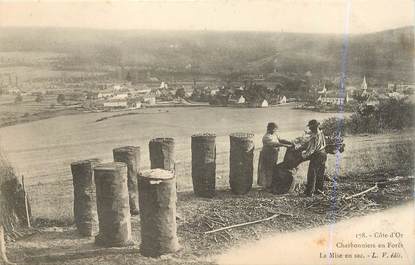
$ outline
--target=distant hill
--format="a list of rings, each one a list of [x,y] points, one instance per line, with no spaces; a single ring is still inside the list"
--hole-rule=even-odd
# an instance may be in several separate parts
[[[62,69],[84,69],[98,66],[117,67],[121,65],[144,71],[148,70],[175,73],[198,72],[202,74],[225,75],[234,72],[241,73],[264,74],[271,73],[275,70],[282,73],[293,72],[303,74],[310,70],[316,77],[332,76],[341,74],[343,61],[349,75],[360,77],[364,75],[382,82],[392,80],[413,81],[414,61],[414,32],[411,26],[397,29],[362,35],[351,35],[346,41],[342,35],[288,33],[280,32],[256,32],[166,31],[102,30],[63,28],[0,28],[0,51],[39,51],[64,53],[68,56],[54,67]],[[348,45],[347,56],[343,58],[344,44]]]

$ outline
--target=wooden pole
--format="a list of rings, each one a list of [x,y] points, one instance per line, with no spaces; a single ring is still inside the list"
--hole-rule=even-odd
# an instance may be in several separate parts
[[[25,188],[24,175],[22,175],[22,185],[24,196],[25,209],[26,217],[27,224],[28,228],[31,228],[30,214],[29,215],[28,205],[28,201],[27,194]]]

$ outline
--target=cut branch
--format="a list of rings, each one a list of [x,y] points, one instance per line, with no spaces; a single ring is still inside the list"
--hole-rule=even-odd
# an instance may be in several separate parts
[[[377,184],[377,182],[374,186],[366,190],[356,194],[346,197],[345,200],[347,200],[360,196],[369,192],[378,188]]]
[[[221,231],[244,226],[259,223],[270,220],[277,217],[281,215],[285,215],[292,216],[291,214],[283,213],[277,213],[269,217],[263,219],[247,222],[233,225],[216,229],[209,231],[203,233],[205,234],[209,234]]]

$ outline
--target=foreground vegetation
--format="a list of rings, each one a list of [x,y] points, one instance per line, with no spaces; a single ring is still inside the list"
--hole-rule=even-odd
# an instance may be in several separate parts
[[[0,228],[5,234],[5,239],[14,239],[18,234],[20,229],[27,226],[27,217],[31,217],[30,203],[26,200],[24,188],[13,168],[4,154],[4,152],[0,147]],[[0,237],[0,264],[2,261],[3,256],[2,254],[2,250],[4,239]],[[4,237],[2,232],[0,236]]]
[[[139,253],[140,231],[139,217],[132,217],[132,223],[133,239],[136,243],[133,247],[122,249],[103,249],[93,245],[93,238],[83,238],[79,237],[74,227],[70,226],[47,228],[39,228],[39,232],[27,239],[9,245],[11,260],[29,264],[36,263],[47,264],[138,264],[150,265],[161,264],[214,264],[214,256],[223,253],[233,246],[264,238],[276,232],[290,232],[312,228],[350,218],[380,211],[403,203],[412,200],[414,178],[407,177],[408,171],[404,170],[393,170],[386,172],[373,172],[369,174],[342,176],[333,181],[326,181],[325,186],[325,193],[311,198],[300,197],[298,193],[281,196],[275,196],[269,193],[255,189],[244,195],[234,195],[227,189],[219,189],[213,199],[196,198],[192,192],[183,192],[178,194],[177,213],[178,235],[182,249],[176,253],[165,255],[158,259],[144,257]],[[204,232],[223,227],[262,219],[275,216],[266,222],[227,230],[210,234]],[[355,195],[372,187],[378,182],[378,188],[362,195]]]

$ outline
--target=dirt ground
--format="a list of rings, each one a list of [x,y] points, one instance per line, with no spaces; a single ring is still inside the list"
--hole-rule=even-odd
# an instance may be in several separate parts
[[[216,197],[212,199],[196,198],[192,192],[182,192],[178,194],[177,212],[178,236],[182,249],[176,253],[163,256],[157,259],[143,257],[139,252],[140,233],[139,216],[132,217],[132,231],[135,246],[127,248],[100,248],[94,245],[94,238],[81,238],[73,226],[56,227],[49,224],[38,224],[37,231],[14,242],[8,243],[8,249],[10,260],[23,264],[108,264],[142,264],[146,265],[161,264],[213,264],[215,256],[223,253],[230,248],[258,240],[279,232],[290,232],[312,228],[357,216],[365,215],[376,212],[413,200],[414,180],[408,171],[387,172],[373,173],[366,175],[341,177],[325,181],[325,193],[310,198],[301,196],[302,189],[295,194],[276,196],[257,189],[252,190],[246,195],[234,195],[228,190],[219,190]],[[209,234],[203,232],[222,227],[266,218],[275,215],[276,217],[260,223]],[[352,198],[346,198],[373,187],[376,183],[377,187],[366,193]]]

